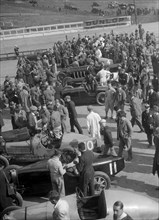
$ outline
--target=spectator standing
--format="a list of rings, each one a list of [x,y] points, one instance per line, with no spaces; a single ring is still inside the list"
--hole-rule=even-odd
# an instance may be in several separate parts
[[[116,201],[113,205],[113,209],[114,215],[113,216],[113,220],[134,220],[126,213],[125,213],[123,209],[124,207],[123,203],[120,201]]]
[[[108,81],[108,88],[106,88],[105,95],[105,111],[106,115],[105,118],[109,117],[108,116],[108,112],[110,108],[111,111],[111,117],[113,120],[113,115],[114,105],[115,101],[116,91],[112,86],[110,81]]]
[[[50,194],[49,198],[50,202],[54,205],[53,218],[55,220],[70,220],[69,204],[68,204],[66,200],[63,200],[60,196],[59,192],[58,192],[55,190],[51,191]]]
[[[27,118],[26,113],[22,108],[21,104],[18,104],[15,109],[14,117],[15,123],[18,129],[22,128],[27,126]]]
[[[118,109],[124,110],[124,108],[126,100],[126,94],[124,90],[122,89],[121,84],[119,84],[117,90],[115,98],[115,104],[114,104],[117,108]]]
[[[53,137],[57,140],[59,140],[58,144],[57,142],[57,147],[59,148],[61,143],[62,133],[61,119],[61,115],[57,108],[55,107],[57,106],[50,105],[48,108],[48,109],[50,112],[50,130],[53,135]]]
[[[2,128],[4,125],[3,117],[2,112],[2,111],[5,107],[5,105],[1,98],[0,99],[0,138],[1,136]]]
[[[39,84],[37,82],[35,86],[31,88],[30,92],[32,100],[32,105],[36,106],[37,108],[39,106],[40,102],[41,93]]]
[[[60,160],[61,155],[61,151],[56,149],[54,155],[49,159],[47,163],[47,167],[50,173],[51,181],[52,185],[52,189],[57,191],[59,193],[60,197],[64,197],[65,195],[65,191],[64,180],[63,176],[66,172],[66,170],[64,169]]]
[[[130,106],[130,110],[132,118],[131,117],[132,128],[135,124],[136,121],[136,123],[140,129],[140,132],[144,132],[144,129],[143,129],[141,120],[142,112],[141,102],[140,99],[134,96],[131,97]]]
[[[75,107],[75,103],[72,101],[70,96],[66,96],[65,98],[66,104],[68,111],[70,120],[71,132],[75,132],[74,126],[75,127],[76,127],[79,133],[82,134],[83,134],[83,133],[82,129],[77,119],[77,113]]]
[[[61,116],[61,121],[62,129],[62,133],[67,132],[66,123],[67,115],[67,111],[64,105],[61,104],[59,99],[56,99],[55,102],[55,107],[59,112]]]
[[[22,90],[20,92],[20,96],[22,108],[24,109],[27,114],[29,114],[30,110],[31,102],[30,95],[26,86],[23,86]]]
[[[86,150],[86,147],[84,142],[82,142],[78,144],[78,148],[81,153],[81,156],[79,158],[79,162],[76,166],[77,169],[80,174],[80,182],[81,188],[83,192],[84,196],[88,196],[86,195],[93,196],[94,194],[94,170],[93,165],[94,155],[92,151],[88,150]]]
[[[6,208],[13,205],[12,198],[8,196],[7,187],[5,175],[3,169],[0,169],[0,212],[1,212]]]
[[[153,163],[153,168],[152,172],[155,176],[156,171],[159,179],[159,128],[158,126],[155,130],[154,135],[155,150],[155,151]],[[156,190],[159,190],[159,187],[157,187]]]
[[[131,141],[133,130],[132,131],[132,126],[130,122],[126,117],[126,113],[124,111],[120,111],[118,112],[119,122],[118,126],[119,140],[119,149],[118,156],[122,157],[123,151],[125,149],[127,150],[128,154],[128,156],[127,161],[131,161],[132,159],[132,145]]]
[[[103,119],[102,120],[101,119],[99,123],[100,125],[100,133],[103,138],[104,142],[104,146],[103,153],[104,155],[108,155],[109,149],[110,151],[110,155],[114,156],[118,156],[117,155],[114,148],[113,144],[113,140],[111,132],[108,126],[106,126],[106,121],[107,120]]]
[[[150,103],[150,107],[152,110],[154,105],[158,105],[157,100],[157,94],[154,90],[152,86],[151,85],[149,89],[148,100],[149,105]]]
[[[38,124],[37,115],[37,107],[35,106],[31,106],[30,108],[30,112],[28,118],[28,125],[31,137],[32,136],[33,136],[39,132]]]
[[[142,125],[147,136],[148,142],[149,143],[148,147],[152,147],[153,143],[153,129],[151,125],[152,121],[152,116],[153,118],[152,112],[150,112],[150,106],[149,104],[145,104],[145,109],[142,113]]]
[[[87,119],[87,126],[88,132],[90,135],[90,136],[94,138],[95,136],[98,140],[99,139],[101,138],[100,133],[100,127],[99,123],[101,119],[100,115],[99,114],[94,112],[93,109],[94,108],[90,105],[86,107],[88,108],[87,109],[89,113],[88,112]]]
[[[108,67],[105,66],[103,62],[102,65],[102,69],[97,73],[97,77],[99,77],[100,83],[101,86],[105,86],[107,84],[107,80],[109,80],[110,76],[110,70],[109,72]]]

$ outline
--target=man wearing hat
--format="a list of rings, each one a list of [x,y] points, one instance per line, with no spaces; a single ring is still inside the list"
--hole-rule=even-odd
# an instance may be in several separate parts
[[[110,150],[110,154],[113,156],[117,156],[117,155],[113,146],[113,140],[111,132],[108,126],[106,126],[106,121],[105,119],[101,119],[99,123],[100,125],[100,131],[102,138],[103,136],[104,143],[105,147],[104,145],[103,153],[104,155],[108,155],[108,151]]]
[[[153,116],[151,111],[150,110],[150,106],[149,104],[145,104],[145,109],[142,113],[142,125],[147,136],[148,142],[149,143],[148,147],[152,147],[153,143],[152,138],[153,140],[153,129],[151,125],[152,119]]]
[[[28,124],[31,137],[32,136],[33,136],[38,133],[39,129],[38,128],[37,111],[37,107],[33,105],[30,107],[30,112],[28,118]]]
[[[144,132],[144,130],[142,126],[141,120],[142,110],[141,103],[140,99],[136,97],[133,94],[130,100],[130,110],[132,118],[131,117],[132,128],[135,124],[136,123],[140,129],[140,132]]]
[[[91,150],[87,150],[84,142],[82,142],[78,144],[78,149],[81,153],[81,157],[79,157],[79,162],[76,166],[77,169],[80,174],[80,182],[81,188],[84,194],[84,196],[90,195],[90,196],[94,195],[94,170],[93,165],[94,155],[92,151]],[[88,191],[89,189],[89,193]]]
[[[130,161],[132,160],[132,147],[131,140],[133,131],[131,123],[126,117],[126,113],[124,111],[120,111],[119,113],[118,111],[119,122],[118,126],[119,140],[119,149],[118,156],[122,157],[123,151],[125,149],[127,150],[128,154],[128,158],[125,160]]]
[[[148,102],[150,105],[151,110],[155,104],[156,106],[158,104],[157,101],[157,93],[154,91],[153,86],[150,86],[148,96]]]
[[[82,128],[81,127],[77,119],[77,113],[75,107],[75,103],[72,101],[70,96],[66,96],[65,98],[66,106],[68,110],[70,120],[71,132],[75,132],[74,126],[75,127],[76,127],[79,133],[82,134],[83,134]]]
[[[99,123],[101,119],[100,115],[99,114],[94,112],[93,109],[94,108],[90,105],[86,107],[88,108],[87,109],[89,113],[87,116],[87,124],[88,132],[91,136],[92,137],[97,137],[95,138],[99,139],[101,138],[100,133],[100,128]]]
[[[114,106],[117,106],[117,108],[123,110],[124,112],[124,108],[126,100],[126,94],[124,90],[122,88],[121,84],[118,84],[117,92],[116,93]]]

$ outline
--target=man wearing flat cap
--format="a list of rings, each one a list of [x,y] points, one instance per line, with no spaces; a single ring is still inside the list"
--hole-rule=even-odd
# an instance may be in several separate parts
[[[75,128],[76,126],[76,128],[80,134],[84,134],[83,133],[82,129],[79,123],[77,118],[77,114],[75,106],[75,103],[72,101],[70,96],[66,96],[65,98],[66,106],[68,110],[70,120],[71,132],[75,132],[74,126]]]
[[[84,196],[90,195],[90,196],[94,195],[94,170],[93,165],[94,155],[92,151],[91,150],[87,150],[84,142],[80,142],[78,145],[78,149],[81,153],[81,156],[79,158],[79,162],[76,166],[77,169],[80,174],[80,187],[83,192]]]
[[[33,105],[30,107],[30,112],[28,118],[28,124],[31,137],[32,136],[33,136],[38,133],[39,129],[38,128],[37,111],[37,107]]]
[[[152,116],[153,118],[152,112],[150,110],[150,106],[147,102],[145,105],[145,109],[142,113],[142,125],[147,136],[148,143],[149,143],[148,147],[152,147],[153,143],[153,129],[151,125],[152,121]]]
[[[124,111],[120,111],[118,114],[119,120],[118,128],[119,140],[119,149],[118,156],[122,157],[123,151],[125,149],[127,150],[128,154],[128,158],[125,160],[130,161],[132,160],[132,147],[131,140],[133,131],[131,123],[126,117],[126,113]]]
[[[148,96],[148,102],[150,105],[151,110],[155,104],[156,106],[158,104],[157,101],[157,93],[154,91],[153,86],[150,86]]]
[[[105,119],[101,119],[99,123],[100,125],[100,131],[101,135],[103,138],[104,142],[104,146],[103,153],[104,155],[108,155],[108,151],[110,151],[110,155],[114,156],[118,156],[117,155],[114,148],[113,144],[113,140],[111,132],[108,126],[106,126],[106,121]]]

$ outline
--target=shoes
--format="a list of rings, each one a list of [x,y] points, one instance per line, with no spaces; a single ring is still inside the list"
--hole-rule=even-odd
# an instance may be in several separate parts
[[[111,149],[110,150],[110,155],[115,156],[113,157],[117,157],[117,154],[114,149],[115,148]]]
[[[124,161],[129,162],[133,159],[128,157],[128,158]]]

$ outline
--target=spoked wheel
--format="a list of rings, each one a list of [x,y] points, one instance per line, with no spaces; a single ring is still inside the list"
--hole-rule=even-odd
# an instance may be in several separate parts
[[[96,173],[95,171],[94,180],[95,194],[99,194],[103,189],[109,189],[111,184],[110,177],[106,174],[102,172],[98,171]]]
[[[102,105],[106,104],[105,103],[105,92],[101,92],[97,94],[96,99],[97,104]]]
[[[7,158],[3,157],[5,156],[0,155],[0,168],[4,168],[8,166],[9,164],[9,160],[8,162]]]
[[[0,220],[8,220],[9,218],[10,211],[11,213],[12,211],[20,209],[22,207],[16,206],[10,206],[8,207],[1,212],[0,216]]]

